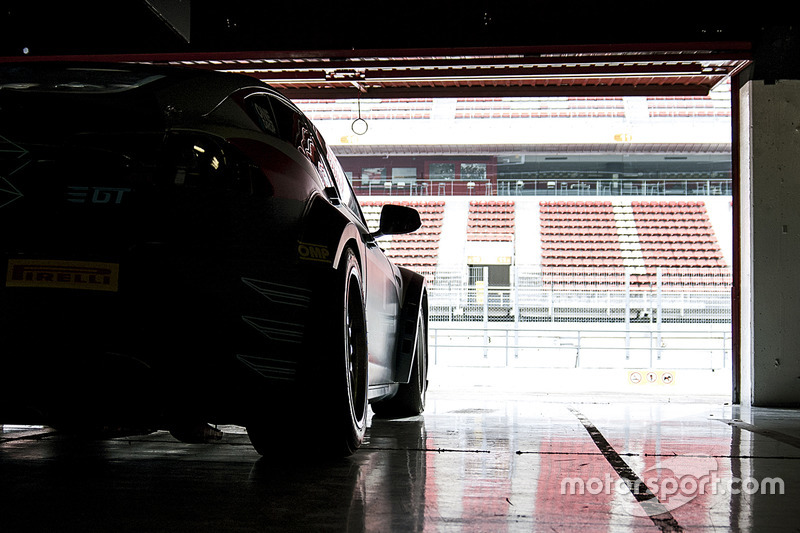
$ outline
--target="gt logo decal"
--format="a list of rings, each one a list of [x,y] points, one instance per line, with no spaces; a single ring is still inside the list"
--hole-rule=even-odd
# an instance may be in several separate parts
[[[330,252],[327,246],[305,243],[298,241],[298,250],[299,258],[302,260],[330,263],[331,261],[330,256]]]
[[[67,186],[67,201],[72,203],[87,204],[121,204],[124,194],[132,190],[128,188],[101,187],[71,186]]]

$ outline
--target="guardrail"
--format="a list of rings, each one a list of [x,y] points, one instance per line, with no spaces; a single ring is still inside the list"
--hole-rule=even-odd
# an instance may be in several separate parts
[[[388,179],[353,179],[353,186],[359,196],[443,196],[466,195],[495,196],[607,196],[631,196],[672,195],[682,196],[713,195],[731,196],[732,192],[732,181],[728,172],[705,177],[687,178],[662,177],[656,176],[646,177],[598,178],[576,176],[567,178],[543,177],[509,177],[499,174],[496,179],[430,179],[426,178]]]
[[[666,329],[630,324],[599,329],[578,327],[573,324],[562,324],[557,327],[539,328],[517,324],[467,327],[461,324],[431,322],[429,332],[429,352],[433,357],[433,364],[447,366],[486,366],[564,368],[632,368],[636,367],[682,369],[725,369],[730,367],[731,343],[730,327],[686,327],[679,329]]]
[[[731,349],[731,290],[729,274],[669,275],[662,273],[635,283],[633,271],[594,270],[589,274],[571,274],[567,268],[557,276],[557,283],[544,276],[539,266],[509,266],[510,287],[494,287],[484,284],[491,277],[487,266],[438,271],[429,288],[429,308],[430,348],[435,364],[445,365],[562,368],[658,368],[729,369]]]
[[[428,288],[431,321],[462,322],[591,322],[614,323],[729,323],[731,319],[731,294],[730,275],[726,273],[695,275],[682,272],[678,275],[659,275],[654,278],[655,283],[634,283],[635,276],[630,273],[603,273],[601,268],[586,274],[576,274],[566,268],[556,276],[549,274],[559,282],[550,281],[538,268],[522,266],[510,266],[510,286],[486,286],[484,280],[489,279],[488,267],[469,267],[465,269],[448,271],[440,268]]]

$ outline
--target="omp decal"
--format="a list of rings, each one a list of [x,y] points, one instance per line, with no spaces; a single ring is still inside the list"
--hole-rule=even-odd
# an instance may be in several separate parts
[[[254,317],[242,316],[243,321],[251,326],[264,336],[272,340],[285,343],[300,344],[303,338],[303,332],[304,328],[302,324],[289,323]]]
[[[281,381],[294,381],[296,373],[296,362],[259,356],[237,354],[237,359],[266,378]]]
[[[303,260],[330,263],[332,262],[329,248],[327,246],[302,242],[298,241],[298,254],[300,259]]]
[[[68,186],[66,195],[68,202],[82,204],[90,204],[101,205],[108,204],[117,205],[121,204],[125,193],[130,192],[131,188],[101,187],[75,186]]]
[[[119,265],[115,263],[18,259],[9,259],[6,280],[6,287],[32,287],[78,289],[114,292],[118,291]]]
[[[247,278],[241,278],[243,283],[274,303],[303,307],[308,307],[311,297],[311,291],[308,289]]]

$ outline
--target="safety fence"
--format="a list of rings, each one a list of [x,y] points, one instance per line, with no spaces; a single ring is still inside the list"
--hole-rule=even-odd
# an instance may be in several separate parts
[[[554,271],[535,266],[507,266],[508,283],[501,286],[484,283],[492,278],[489,266],[439,270],[429,284],[430,351],[436,364],[447,366],[503,366],[557,368],[664,368],[729,369],[731,349],[731,288],[729,275],[664,269],[648,274],[639,270],[578,272],[568,269]]]
[[[608,269],[543,268],[538,266],[495,265],[454,269],[438,269],[429,283],[430,320],[435,321],[460,322],[562,322],[675,323],[729,323],[731,316],[731,281],[729,272],[699,268],[670,269],[659,267],[653,270],[632,268]],[[492,277],[508,280],[501,284],[492,284]]]
[[[445,366],[475,366],[557,368],[655,368],[686,369],[729,369],[731,353],[731,330],[721,325],[704,326],[688,325],[679,329],[648,326],[640,324],[618,325],[602,328],[583,327],[567,324],[518,324],[512,325],[494,324],[467,328],[463,323],[432,322],[429,331],[429,350],[434,364]]]
[[[669,196],[706,196],[731,195],[732,183],[729,172],[717,173],[685,179],[671,174],[643,176],[639,172],[635,177],[597,178],[594,171],[591,177],[581,177],[580,173],[574,173],[568,177],[541,175],[537,173],[499,173],[496,178],[468,179],[403,178],[399,179],[353,179],[353,186],[358,196],[456,196],[465,195],[488,196],[646,196],[658,195]]]

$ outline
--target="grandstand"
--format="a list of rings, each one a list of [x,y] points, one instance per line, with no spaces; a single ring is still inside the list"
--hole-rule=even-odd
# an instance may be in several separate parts
[[[401,199],[397,197],[371,197],[362,203],[370,229],[377,229],[380,207],[389,202],[418,208],[424,226],[413,234],[382,237],[378,242],[395,263],[425,273],[435,299],[437,291],[442,290],[450,308],[454,299],[464,302],[455,306],[464,309],[483,302],[476,290],[488,283],[489,314],[507,321],[514,305],[518,320],[540,320],[543,312],[552,320],[554,310],[536,301],[557,290],[567,318],[607,320],[620,318],[622,304],[614,316],[606,302],[596,309],[591,308],[604,295],[632,291],[645,300],[658,291],[673,298],[675,321],[727,320],[726,302],[731,281],[730,262],[730,200],[715,196],[699,199],[648,197],[633,200],[617,197],[577,200],[570,196],[544,201],[534,197],[520,197],[511,201],[496,197],[448,197]],[[507,280],[498,285],[474,269],[485,268],[505,269]],[[481,314],[478,308],[471,317]]]
[[[725,83],[704,97],[545,97],[322,101],[300,103],[329,140],[363,205],[366,216],[375,230],[381,204],[392,202],[419,208],[424,227],[411,235],[382,237],[379,242],[393,262],[422,272],[429,280],[432,320],[558,322],[665,320],[680,322],[724,322],[730,320],[732,221],[731,203],[730,87]],[[350,124],[356,115],[371,121],[369,135],[354,136]]]
[[[602,97],[598,98],[518,98],[513,100],[498,98],[460,98],[457,102],[455,119],[510,119],[551,118],[620,118],[625,116],[625,106],[623,97]]]
[[[705,201],[661,200],[646,201],[618,199],[612,200],[562,200],[539,201],[534,198],[524,198],[513,201],[487,199],[470,201],[466,226],[461,228],[463,256],[438,256],[443,226],[450,212],[448,206],[458,202],[460,198],[400,200],[396,197],[371,197],[361,203],[370,230],[377,230],[381,205],[391,203],[413,207],[419,211],[422,222],[421,229],[412,234],[381,237],[380,245],[396,263],[411,267],[427,267],[433,275],[439,265],[449,266],[464,263],[469,255],[467,242],[510,242],[517,248],[536,244],[543,268],[573,268],[579,270],[582,277],[591,272],[620,273],[629,268],[640,282],[651,279],[659,266],[669,271],[699,274],[729,275],[730,270]],[[529,211],[536,208],[536,227],[516,227],[514,211]],[[723,205],[729,202],[713,197],[712,202]],[[715,225],[724,225],[724,220],[717,220]]]
[[[572,201],[540,202],[542,243],[542,265],[552,281],[559,268],[562,275],[571,268],[572,279],[581,279],[595,272],[618,273],[630,268],[634,284],[653,284],[659,267],[663,268],[663,274],[675,284],[677,276],[692,276],[692,283],[717,282],[720,276],[729,276],[729,271],[703,201],[606,201]]]
[[[385,236],[377,241],[395,263],[424,273],[429,286],[430,352],[436,367],[523,367],[607,370],[637,368],[702,369],[703,391],[713,383],[722,388],[728,386],[731,346],[732,185],[730,88],[726,82],[704,97],[543,97],[322,101],[299,102],[331,145],[360,200],[371,230],[377,229],[380,207],[388,202],[409,205],[420,210],[423,227],[412,235]],[[357,116],[370,122],[369,134],[358,136],[351,126]],[[597,386],[597,374],[591,373],[590,386]]]
[[[391,203],[412,207],[419,212],[422,225],[419,230],[411,234],[386,236],[379,239],[379,244],[386,254],[395,264],[413,269],[425,275],[431,280],[434,276],[438,262],[439,246],[445,202],[440,200],[400,201],[395,200]],[[375,231],[379,226],[380,209],[383,204],[389,202],[370,200],[362,202],[362,209],[370,230]]]
[[[468,241],[492,242],[509,242],[513,241],[515,225],[514,210],[514,201],[480,200],[470,202],[468,223],[466,231]]]

